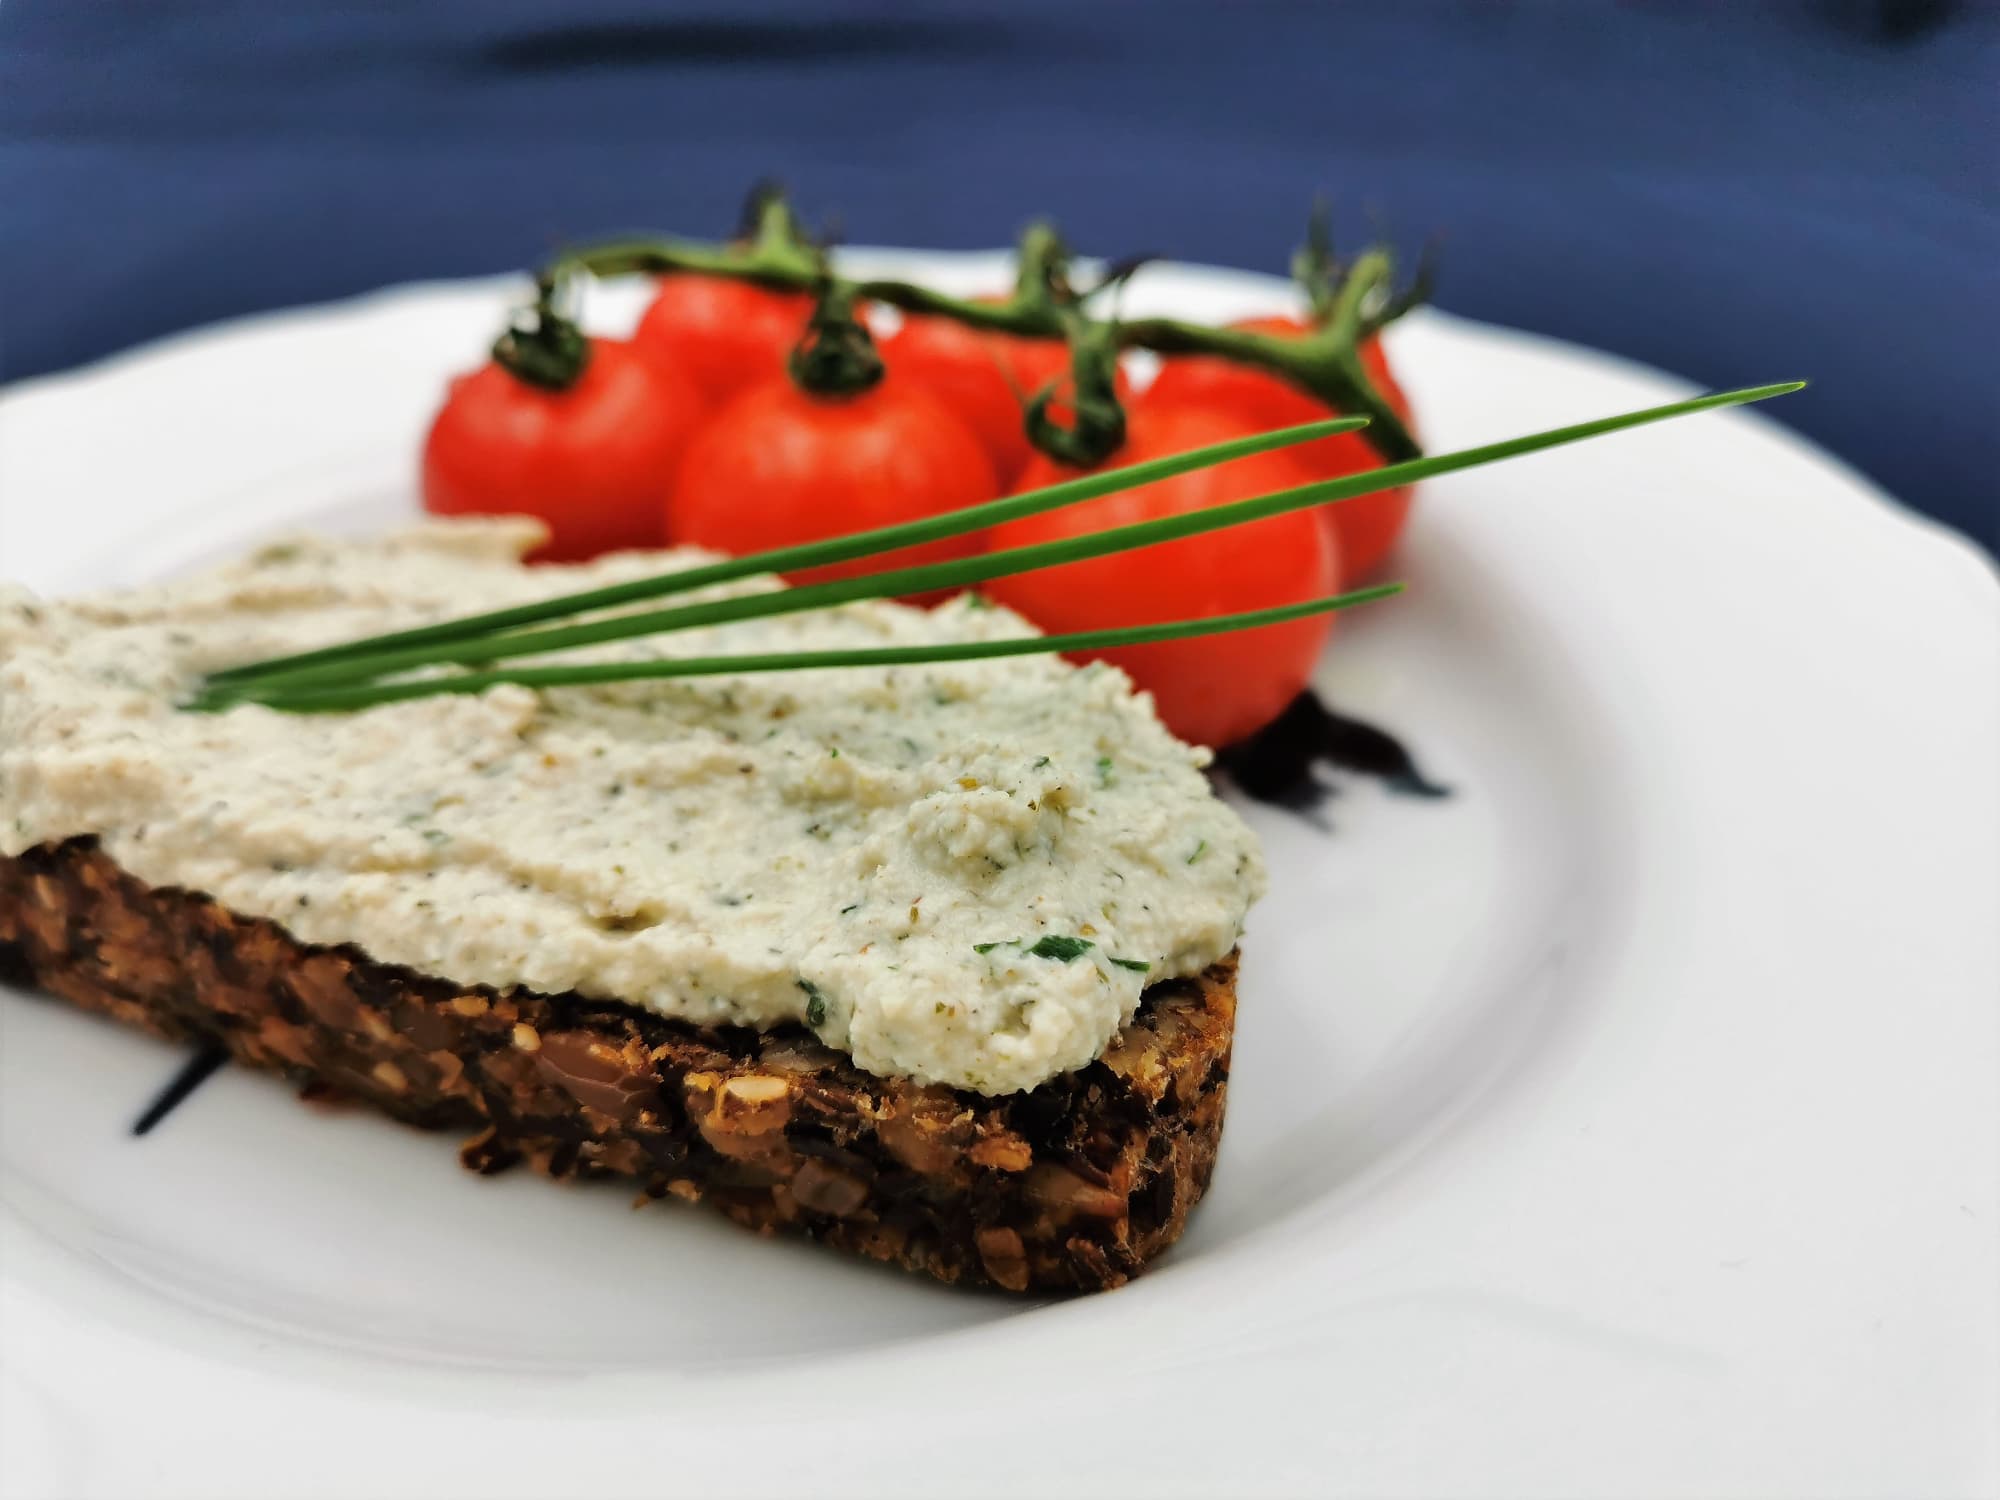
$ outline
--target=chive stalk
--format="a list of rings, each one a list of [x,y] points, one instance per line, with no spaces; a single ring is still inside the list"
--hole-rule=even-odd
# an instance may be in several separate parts
[[[409,631],[214,675],[198,706],[214,707],[238,697],[289,698],[341,684],[444,664],[468,665],[686,629],[716,626],[877,598],[952,589],[1200,534],[1369,493],[1662,420],[1769,398],[1801,387],[1795,382],[1717,393],[1300,486],[1273,494],[1045,543],[804,587],[611,617],[541,630],[405,644]],[[674,580],[710,572],[721,564],[546,602],[550,615],[597,607],[608,593],[639,588],[662,594],[675,588]],[[1013,499],[1035,501],[1037,509],[1052,509],[1109,491],[1058,495],[1064,485]],[[1263,436],[1279,438],[1324,428],[1318,423]],[[1003,501],[954,514],[958,518],[1014,503]],[[1148,466],[1111,472],[1129,477]],[[891,538],[890,545],[906,545],[907,535]],[[909,525],[884,531],[908,533]]]
[[[1059,652],[1103,650],[1257,628],[1350,608],[1400,593],[1402,584],[1385,584],[1279,607],[1202,619],[991,641],[932,643],[911,646],[677,658],[500,669],[382,683],[372,681],[288,690],[274,688],[265,696],[196,700],[190,708],[212,711],[246,701],[294,712],[344,711],[433,695],[476,693],[505,683],[540,688],[665,679],[848,667],[891,667],[992,659]]]
[[[951,535],[1078,502],[1194,468],[1355,427],[1350,418],[1306,424],[1080,479],[948,515],[730,561],[236,668],[212,676],[189,707],[213,711],[245,699],[297,711],[348,709],[440,693],[468,693],[506,682],[541,687],[633,680],[836,667],[913,665],[1059,651],[1097,650],[1248,629],[1351,606],[1395,592],[1392,586],[1237,615],[1006,641],[545,666],[510,666],[393,681],[371,679],[441,666],[466,666],[687,629],[734,623],[871,599],[948,589],[1176,540],[1672,418],[1757,401],[1801,389],[1801,381],[1710,394],[1441,455],[1430,456],[1206,509],[954,561],[894,569],[857,578],[526,631],[508,628],[770,571],[815,566]]]
[[[1244,457],[1355,430],[1366,424],[1366,418],[1336,417],[1213,444],[1123,468],[1085,475],[1033,491],[942,514],[820,541],[791,545],[714,563],[234,667],[211,674],[211,681],[220,684],[353,659],[405,647],[460,641],[543,621],[723,584],[766,573],[798,572],[957,536]],[[448,660],[450,653],[439,651],[435,659]]]

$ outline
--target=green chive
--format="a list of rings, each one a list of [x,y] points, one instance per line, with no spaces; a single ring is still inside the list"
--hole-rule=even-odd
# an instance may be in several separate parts
[[[1387,584],[1288,606],[1198,620],[1015,639],[826,651],[682,658],[540,667],[517,667],[383,683],[372,682],[288,691],[276,683],[267,691],[260,684],[233,692],[225,689],[187,705],[194,710],[217,711],[245,702],[293,712],[347,711],[395,701],[446,694],[469,694],[507,683],[540,688],[658,679],[833,668],[909,666],[1060,652],[1100,650],[1251,629],[1352,607],[1400,593],[1401,584]]]
[[[1043,936],[1027,949],[1028,955],[1056,960],[1067,963],[1080,957],[1094,946],[1091,941],[1071,936],[1049,934]]]
[[[797,980],[798,987],[807,995],[806,1021],[809,1025],[816,1028],[824,1023],[827,1017],[827,1006],[824,996],[813,982],[802,977]]]
[[[261,676],[421,644],[456,641],[546,620],[725,583],[765,573],[795,572],[961,535],[1218,464],[1367,426],[1366,418],[1338,417],[1217,443],[1132,466],[1085,475],[1033,491],[952,512],[821,541],[789,546],[689,569],[248,664],[211,674],[216,682]],[[436,652],[433,659],[449,659],[449,653]]]
[[[1149,971],[1151,966],[1149,962],[1106,955],[1111,963],[1126,969],[1144,973]]]
[[[716,625],[876,598],[946,589],[1174,540],[1363,494],[1656,421],[1765,398],[1800,388],[1792,383],[1715,394],[1298,487],[1260,497],[1060,540],[944,563],[892,570],[865,577],[519,634],[466,641],[443,650],[434,645],[382,650],[386,637],[341,648],[347,659],[314,667],[297,665],[299,658],[264,664],[252,680],[218,677],[208,698],[194,706],[215,707],[231,693],[275,701],[274,694],[298,695],[301,690],[449,662],[471,663],[553,651],[673,630]],[[591,594],[553,602],[564,612],[595,605]],[[512,672],[505,680],[529,682],[531,676]]]

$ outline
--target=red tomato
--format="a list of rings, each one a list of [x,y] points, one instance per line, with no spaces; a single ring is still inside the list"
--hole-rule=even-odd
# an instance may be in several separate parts
[[[1188,356],[1167,359],[1144,400],[1149,404],[1190,404],[1233,413],[1262,431],[1324,418],[1328,409],[1309,395],[1277,377],[1218,357]],[[1350,582],[1364,578],[1379,567],[1393,547],[1407,519],[1413,491],[1404,486],[1329,505],[1323,514],[1336,532]],[[1383,460],[1361,433],[1330,437],[1293,450],[1322,478],[1332,478],[1383,466]],[[1408,424],[1411,406],[1390,370],[1377,340],[1370,340],[1360,349],[1364,368],[1399,416]],[[1265,333],[1299,336],[1308,326],[1293,318],[1260,318],[1234,323],[1231,327]]]
[[[1013,372],[1014,360],[1005,336],[980,331],[944,318],[908,316],[900,329],[882,342],[881,352],[892,382],[920,387],[951,408],[986,446],[1000,478],[1011,481],[1031,452],[1024,430],[1022,399],[1017,393],[1018,379]]]
[[[560,392],[535,386],[494,363],[454,380],[426,440],[422,463],[424,508],[436,514],[529,514],[548,524],[551,540],[532,555],[537,560],[581,560],[617,548],[656,546],[663,542],[662,508],[686,442],[707,412],[702,396],[685,380],[646,361],[625,340],[591,339],[591,355],[576,383]]]
[[[815,303],[810,293],[775,291],[744,282],[692,274],[676,274],[663,279],[633,338],[636,344],[659,363],[679,369],[712,400],[720,401],[784,372],[789,354],[805,328]]]
[[[879,346],[891,379],[921,386],[955,411],[987,446],[1002,484],[1010,483],[1032,455],[1024,424],[1024,400],[1069,373],[1069,351],[1060,339],[1032,339],[974,329],[948,318],[907,315],[901,327]],[[1118,381],[1120,395],[1126,394],[1128,382],[1121,370]],[[972,300],[989,303],[1005,300],[989,294]],[[1063,420],[1060,403],[1056,403],[1056,419]]]
[[[965,424],[931,395],[891,380],[854,396],[820,397],[808,394],[783,376],[753,388],[726,405],[693,439],[680,466],[665,516],[670,539],[741,555],[921,518],[996,498],[998,487],[986,450]],[[978,550],[978,536],[970,534],[816,570],[804,576],[816,581],[968,556]]]
[[[1335,592],[1339,572],[1335,540],[1312,512],[1300,511],[1147,548],[995,580],[985,587],[1051,634],[1241,612],[1322,597]],[[1333,622],[1330,615],[1242,632],[1091,653],[1123,668],[1153,696],[1163,722],[1183,739],[1219,747],[1241,739],[1274,719],[1306,685]],[[1281,450],[1234,461],[998,527],[988,537],[993,550],[1055,540],[1295,487],[1317,477],[1291,453]],[[1237,437],[1255,429],[1227,412],[1141,405],[1131,416],[1127,441],[1112,463],[1125,465]],[[1021,476],[1018,488],[1025,491],[1074,476],[1076,471],[1039,455]]]

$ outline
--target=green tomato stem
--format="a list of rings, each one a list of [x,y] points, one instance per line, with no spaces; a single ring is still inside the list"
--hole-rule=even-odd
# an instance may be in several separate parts
[[[829,277],[823,280],[814,309],[802,339],[789,356],[788,369],[795,384],[809,396],[836,401],[857,396],[879,385],[886,370],[866,325],[856,316],[853,286]]]
[[[1051,225],[1035,223],[1021,237],[1015,286],[1011,297],[992,303],[954,297],[912,282],[886,278],[845,282],[855,300],[890,305],[907,313],[950,319],[968,327],[1023,337],[1069,341],[1079,396],[1077,428],[1067,429],[1036,417],[1032,402],[1027,415],[1028,433],[1037,446],[1066,462],[1095,462],[1107,455],[1106,436],[1114,430],[1122,441],[1123,413],[1113,421],[1104,399],[1116,406],[1115,392],[1100,393],[1101,349],[1143,348],[1163,354],[1208,355],[1258,368],[1285,380],[1334,411],[1371,418],[1365,437],[1387,463],[1421,457],[1421,447],[1361,364],[1360,347],[1428,290],[1428,259],[1411,289],[1395,293],[1393,259],[1385,246],[1373,247],[1342,268],[1320,229],[1313,230],[1298,262],[1316,315],[1314,329],[1301,337],[1283,337],[1157,317],[1105,324],[1088,317],[1068,277],[1070,254]],[[782,196],[772,192],[760,201],[757,233],[746,243],[721,245],[670,237],[647,237],[586,247],[563,256],[555,270],[599,275],[692,273],[732,278],[781,289],[817,289],[823,275],[820,252],[806,241]]]
[[[560,313],[555,305],[562,282],[562,273],[552,271],[537,278],[537,294],[533,304],[517,313],[490,350],[493,361],[517,379],[541,389],[559,393],[574,385],[588,365],[591,353],[590,343],[575,322]]]

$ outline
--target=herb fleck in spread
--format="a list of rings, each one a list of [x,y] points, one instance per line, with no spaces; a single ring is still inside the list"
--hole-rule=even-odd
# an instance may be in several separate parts
[[[250,706],[204,715],[177,709],[202,673],[239,662],[665,571],[693,556],[625,553],[578,567],[523,568],[517,559],[538,534],[521,522],[437,524],[375,541],[294,540],[208,574],[108,597],[47,605],[14,588],[0,598],[0,854],[86,834],[142,881],[203,891],[234,910],[279,921],[305,942],[354,944],[376,958],[467,983],[583,991],[701,1024],[806,1024],[869,1071],[999,1094],[1025,1089],[1096,1058],[1133,1011],[1145,982],[1197,972],[1232,949],[1265,876],[1252,834],[1208,789],[1204,753],[1173,740],[1119,672],[1039,657],[875,670],[792,673],[414,699],[348,715],[299,717]],[[956,602],[930,612],[877,603],[606,646],[601,659],[995,639],[1028,630],[1011,612]]]

